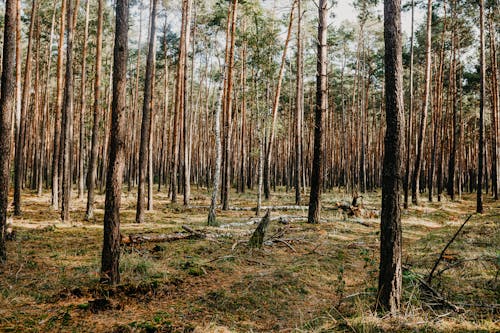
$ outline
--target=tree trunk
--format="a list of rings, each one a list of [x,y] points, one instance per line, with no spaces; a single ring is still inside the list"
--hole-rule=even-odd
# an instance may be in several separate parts
[[[426,61],[425,80],[424,97],[421,117],[420,122],[418,135],[417,152],[412,178],[412,201],[414,204],[418,204],[419,187],[419,179],[422,165],[423,153],[423,148],[424,144],[428,110],[429,106],[431,65],[431,39],[432,33],[431,29],[432,19],[432,0],[428,0],[427,9],[427,18],[426,41]]]
[[[414,10],[415,5],[414,0],[412,0],[411,5],[411,26],[410,49],[410,83],[409,92],[410,96],[409,107],[409,111],[406,130],[407,131],[406,140],[406,154],[405,167],[404,190],[404,208],[408,210],[408,204],[410,181],[410,163],[412,148],[412,128],[413,124],[412,121],[414,105],[414,40]]]
[[[136,213],[136,223],[144,223],[145,197],[145,187],[148,162],[148,144],[150,136],[151,126],[150,120],[151,116],[152,86],[152,81],[154,60],[155,52],[154,48],[155,44],[155,25],[157,0],[152,0],[152,5],[149,36],[149,47],[147,59],[145,79],[141,129],[139,160],[139,178],[137,202]]]
[[[401,23],[401,0],[385,0],[384,5],[385,72],[385,84],[386,124],[385,149],[383,165],[382,202],[380,244],[380,266],[377,302],[377,307],[392,313],[398,312],[400,308],[402,288],[402,270],[401,266],[402,254],[401,211],[400,205],[402,162],[402,127],[404,123],[403,98],[403,77]]]
[[[85,121],[86,103],[86,68],[87,46],[88,34],[89,22],[90,2],[91,1],[87,0],[86,6],[85,19],[84,35],[83,39],[82,62],[81,70],[80,103],[80,111],[79,138],[79,142],[78,179],[78,196],[80,199],[83,195],[85,185],[84,180],[84,153],[85,143],[84,145],[85,137],[85,126],[84,119]],[[78,9],[76,7],[76,12]]]
[[[494,200],[498,200],[499,196],[498,194],[499,190],[498,188],[500,180],[499,181],[500,173],[498,160],[499,148],[498,149],[499,142],[498,136],[499,132],[498,122],[499,124],[498,114],[500,107],[499,100],[498,75],[497,54],[496,52],[495,29],[493,18],[493,13],[490,13],[489,22],[490,48],[491,70],[491,89],[492,111],[491,149],[492,171],[491,175],[492,177],[492,187]]]
[[[32,47],[35,23],[37,12],[37,0],[32,0],[32,6],[27,50],[24,77],[24,83],[22,91],[21,111],[20,118],[18,135],[16,139],[15,150],[14,175],[14,215],[18,216],[21,215],[21,193],[23,178],[23,169],[24,161],[23,157],[25,141],[26,119],[30,100],[29,100],[31,89]]]
[[[10,172],[11,140],[11,120],[16,101],[16,78],[15,74],[16,64],[16,0],[6,0],[5,6],[4,25],[2,68],[1,82],[0,89],[0,132],[0,156],[4,156],[0,160],[0,263],[4,263],[7,258],[5,239],[8,205],[9,184]]]
[[[106,184],[106,192],[104,222],[104,233],[101,268],[101,283],[116,284],[120,282],[119,266],[120,250],[120,210],[122,179],[124,163],[125,129],[126,91],[127,86],[126,77],[127,71],[128,43],[128,0],[117,0],[116,5],[116,20],[113,69],[113,85],[112,118],[109,146],[109,166],[107,171]]]
[[[222,103],[224,87],[225,77],[225,68],[222,68],[223,77],[219,89],[219,94],[217,102],[215,117],[214,129],[215,137],[215,155],[216,153],[215,167],[213,181],[213,187],[211,199],[211,204],[209,209],[208,220],[208,226],[217,226],[218,224],[216,220],[216,210],[217,200],[220,183],[221,165],[222,157],[221,140],[220,121],[220,117],[222,109]]]
[[[321,210],[321,196],[323,181],[323,115],[327,110],[327,16],[327,0],[320,0],[318,8],[319,14],[318,31],[317,60],[316,89],[315,122],[314,120],[314,152],[312,168],[310,200],[309,204],[308,223],[319,223]]]
[[[478,162],[477,179],[477,204],[476,211],[481,214],[484,212],[482,195],[483,179],[484,149],[484,112],[486,97],[486,82],[485,46],[485,38],[484,34],[485,30],[484,7],[484,0],[479,0],[480,12],[480,69],[481,73],[480,94],[480,107],[479,130]]]
[[[97,172],[98,137],[100,117],[101,112],[100,107],[100,91],[101,79],[102,57],[102,49],[103,35],[102,31],[103,27],[103,12],[104,0],[98,0],[98,17],[96,37],[97,37],[96,54],[95,79],[94,86],[93,124],[92,129],[92,138],[90,156],[87,177],[87,182],[88,190],[86,212],[85,218],[88,220],[92,219],[94,215],[94,193],[96,184]]]
[[[68,0],[67,10],[66,50],[66,72],[65,79],[64,102],[62,110],[63,116],[63,131],[62,129],[63,139],[62,141],[63,157],[62,202],[61,217],[62,221],[69,221],[69,209],[72,179],[71,175],[72,171],[73,132],[73,20],[73,0]]]
[[[301,205],[301,194],[302,156],[302,122],[304,106],[303,70],[303,56],[302,43],[303,45],[302,36],[302,17],[301,0],[297,0],[297,53],[296,60],[297,64],[296,83],[296,110],[295,119],[295,175],[294,179],[295,185],[295,205]]]
[[[61,122],[61,112],[63,96],[63,83],[64,79],[63,72],[63,59],[64,34],[65,28],[66,6],[66,0],[61,0],[61,14],[59,32],[57,67],[57,84],[54,128],[52,168],[52,194],[51,201],[53,209],[59,209],[59,176],[60,144]]]
[[[234,54],[236,31],[236,22],[237,16],[238,0],[232,0],[232,15],[227,15],[231,17],[230,33],[229,37],[230,39],[227,60],[228,58],[227,67],[227,74],[225,96],[224,106],[223,108],[225,116],[224,133],[224,155],[222,196],[222,209],[225,210],[229,209],[229,196],[231,184],[230,180],[231,176],[230,172],[231,168],[231,145],[232,123],[232,106],[233,98],[232,94],[233,84]]]
[[[280,68],[277,80],[277,87],[275,93],[273,102],[271,130],[267,144],[266,153],[264,163],[264,195],[266,200],[270,198],[270,172],[271,160],[273,149],[273,145],[275,134],[275,129],[279,105],[279,101],[281,93],[282,81],[284,73],[284,67],[286,63],[286,56],[288,45],[290,40],[293,23],[293,18],[295,7],[297,0],[295,0],[292,5],[289,17],[289,22],[287,35],[282,55]]]

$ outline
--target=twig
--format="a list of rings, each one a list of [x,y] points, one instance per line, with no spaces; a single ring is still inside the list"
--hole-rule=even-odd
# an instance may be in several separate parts
[[[471,218],[473,215],[471,214],[460,227],[456,232],[451,239],[446,245],[442,251],[439,257],[435,263],[427,279],[427,283],[430,284],[432,280],[433,275],[436,269],[443,257],[445,253],[448,248],[458,235],[465,225]]]
[[[294,252],[297,252],[293,246],[284,240],[282,239],[276,239],[272,240],[275,242],[279,242],[284,244],[288,247]]]

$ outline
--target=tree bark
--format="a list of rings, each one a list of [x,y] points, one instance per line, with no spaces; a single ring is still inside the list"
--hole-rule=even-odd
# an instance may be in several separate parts
[[[424,97],[421,117],[420,122],[418,135],[417,152],[412,178],[412,202],[418,205],[419,185],[419,179],[422,165],[423,153],[423,148],[424,144],[428,110],[429,106],[431,65],[431,41],[432,33],[431,29],[432,19],[432,0],[428,0],[427,8],[426,51],[426,61],[425,80]]]
[[[61,0],[61,12],[59,32],[57,67],[57,84],[54,129],[52,167],[52,192],[51,203],[54,210],[59,209],[59,176],[60,172],[59,168],[60,152],[61,114],[63,96],[63,83],[64,79],[63,72],[63,58],[64,34],[65,28],[66,6],[66,0]]]
[[[320,0],[318,8],[319,15],[318,30],[317,61],[316,88],[316,98],[314,128],[314,153],[312,166],[311,185],[308,219],[308,223],[319,223],[321,210],[321,195],[323,183],[323,115],[327,110],[327,16],[327,0]]]
[[[86,109],[86,67],[88,31],[89,25],[90,0],[87,0],[86,6],[85,19],[85,23],[83,40],[82,61],[81,70],[80,101],[80,111],[79,138],[79,142],[78,179],[78,197],[82,198],[85,186],[84,179],[84,159],[85,143],[84,145],[85,137],[85,122],[84,124]]]
[[[70,217],[69,212],[72,179],[71,175],[72,171],[73,132],[73,19],[73,0],[68,0],[67,8],[66,49],[66,70],[64,96],[64,102],[62,110],[63,116],[63,131],[62,129],[63,138],[62,142],[63,156],[62,202],[61,217],[62,221],[68,221]]]
[[[90,157],[87,176],[87,185],[88,187],[86,213],[85,218],[88,220],[92,219],[94,215],[94,193],[96,184],[97,172],[98,137],[100,117],[101,112],[100,107],[100,92],[101,78],[102,58],[103,26],[103,12],[104,0],[98,0],[98,19],[96,36],[97,38],[95,75],[94,90],[93,121]]]
[[[16,101],[16,78],[15,74],[16,64],[16,12],[17,14],[16,0],[6,0],[5,7],[3,44],[2,69],[0,92],[0,134],[0,154],[3,158],[0,159],[0,263],[4,263],[7,259],[7,255],[5,243],[5,237],[7,217],[10,170],[11,142],[11,120]]]
[[[37,1],[33,0],[32,3],[31,15],[26,58],[24,77],[24,83],[22,91],[21,112],[20,116],[18,136],[16,137],[15,150],[14,173],[14,215],[18,216],[21,215],[21,193],[23,178],[24,155],[25,135],[26,128],[25,124],[28,110],[30,93],[31,91],[32,46],[34,33],[35,22],[37,13]]]
[[[387,125],[385,139],[385,149],[383,165],[382,200],[380,244],[380,266],[377,302],[377,308],[395,313],[399,311],[401,303],[402,283],[402,272],[401,263],[402,251],[401,210],[400,205],[402,166],[402,127],[404,123],[403,98],[403,77],[401,23],[401,0],[384,0],[384,30],[385,52],[385,89],[386,121]]]
[[[404,208],[408,210],[408,205],[410,181],[410,163],[412,148],[412,128],[413,124],[412,121],[414,105],[414,39],[414,10],[415,5],[414,0],[412,0],[411,5],[411,26],[410,49],[410,81],[409,92],[410,96],[409,107],[409,111],[406,130],[407,131],[406,140],[406,154],[405,167],[404,190]]]
[[[302,23],[301,0],[297,0],[297,53],[296,60],[297,64],[296,83],[296,92],[295,137],[295,175],[294,179],[295,185],[295,205],[301,205],[301,194],[302,160],[302,120],[304,111],[304,99],[303,76],[303,58]]]
[[[152,0],[152,5],[149,36],[149,47],[147,59],[145,80],[144,87],[143,108],[142,112],[141,135],[139,158],[139,178],[137,202],[136,213],[136,223],[144,223],[145,198],[145,190],[146,176],[148,164],[148,145],[150,136],[151,126],[150,120],[151,116],[152,86],[152,81],[154,60],[155,52],[154,48],[155,44],[155,27],[157,0]]]
[[[477,178],[477,202],[476,211],[481,214],[484,212],[482,195],[483,179],[484,155],[485,151],[484,146],[484,112],[486,97],[486,80],[485,47],[485,38],[484,34],[485,30],[484,7],[484,0],[479,0],[480,12],[480,82],[480,106],[479,129],[478,163]]]
[[[126,74],[127,74],[128,42],[128,20],[129,12],[128,8],[129,4],[129,0],[116,0],[116,20],[113,69],[113,85],[112,118],[109,146],[109,166],[107,171],[106,184],[106,192],[104,222],[104,233],[101,268],[101,277],[100,281],[103,283],[116,284],[120,282],[119,266],[120,252],[120,210],[122,179],[124,163],[125,128],[126,92],[127,85]]]

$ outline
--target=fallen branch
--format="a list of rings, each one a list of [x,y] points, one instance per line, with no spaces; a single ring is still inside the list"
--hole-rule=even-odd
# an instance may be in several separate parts
[[[470,219],[471,219],[472,215],[472,213],[464,222],[456,232],[451,239],[446,245],[442,251],[439,257],[435,263],[427,279],[427,283],[431,283],[433,275],[436,269],[443,257],[445,253],[448,248],[458,235],[465,225]]]
[[[127,245],[139,244],[146,242],[169,242],[181,240],[186,239],[203,239],[208,238],[213,239],[217,238],[217,235],[204,234],[203,232],[196,231],[189,227],[185,225],[181,226],[187,233],[183,232],[179,232],[168,234],[132,234],[125,236],[122,235],[121,239],[121,243]]]
[[[410,268],[405,266],[402,268],[412,273],[415,278],[419,283],[424,288],[431,293],[432,297],[441,304],[446,306],[450,308],[454,311],[458,313],[463,313],[464,309],[452,303],[447,300],[437,291],[433,288],[424,280],[419,277],[416,273],[412,272]]]

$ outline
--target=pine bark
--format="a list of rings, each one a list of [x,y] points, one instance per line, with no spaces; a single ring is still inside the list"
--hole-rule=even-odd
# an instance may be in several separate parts
[[[112,109],[112,118],[109,145],[109,157],[108,155],[109,166],[107,170],[106,183],[105,213],[104,216],[104,233],[101,268],[101,283],[116,284],[120,282],[119,266],[120,252],[120,211],[122,180],[124,164],[125,129],[126,94],[127,84],[126,76],[127,70],[128,46],[128,32],[129,0],[117,0],[116,5],[116,21],[113,66],[113,86]]]
[[[36,16],[37,14],[37,1],[33,0],[32,4],[30,24],[28,40],[28,45],[26,57],[24,77],[24,83],[22,91],[21,112],[20,117],[18,134],[16,138],[15,149],[14,174],[14,215],[18,216],[21,215],[21,192],[23,180],[24,150],[26,133],[26,119],[30,100],[29,100],[31,88],[32,60],[32,48]]]
[[[484,6],[484,0],[479,0],[480,12],[480,82],[480,106],[479,129],[478,158],[477,183],[477,202],[476,209],[477,213],[484,213],[482,193],[483,189],[483,178],[484,156],[485,152],[484,143],[484,113],[486,97],[486,79],[485,46],[485,35],[484,37],[485,29]]]
[[[321,195],[323,183],[323,152],[324,148],[323,137],[323,116],[327,110],[327,16],[327,0],[320,0],[318,8],[319,15],[318,30],[317,61],[316,88],[316,97],[314,127],[314,153],[312,166],[311,185],[308,219],[308,223],[319,223],[321,210]]]
[[[403,94],[402,42],[401,31],[401,0],[384,0],[384,30],[385,52],[385,85],[386,93],[385,97],[386,121],[385,150],[383,164],[382,199],[380,246],[380,266],[377,302],[377,308],[394,313],[399,311],[401,303],[402,283],[402,269],[401,265],[402,255],[401,211],[400,204],[402,169],[402,126],[404,125]]]
[[[68,0],[67,8],[66,49],[66,71],[65,78],[64,101],[62,112],[63,116],[62,139],[62,143],[63,159],[62,163],[63,167],[61,217],[62,221],[67,221],[70,219],[69,210],[71,191],[72,177],[71,178],[72,170],[73,133],[73,19],[73,0]]]
[[[423,152],[426,131],[427,115],[429,106],[431,71],[431,39],[432,33],[431,29],[432,19],[432,0],[428,0],[427,8],[426,39],[426,63],[425,78],[424,97],[420,122],[418,136],[417,151],[413,173],[412,178],[412,203],[418,204],[419,189],[421,166],[422,168]]]
[[[91,220],[94,215],[94,195],[96,183],[97,173],[98,136],[99,128],[99,124],[101,116],[100,99],[101,73],[102,64],[103,20],[103,12],[104,0],[98,0],[98,11],[97,36],[96,54],[95,77],[94,85],[93,118],[91,145],[90,157],[87,176],[87,184],[88,188],[87,199],[86,214],[85,216],[86,220]]]
[[[151,116],[152,86],[153,69],[155,52],[154,50],[156,10],[157,6],[157,0],[152,0],[152,5],[149,36],[149,46],[146,67],[146,74],[145,79],[142,116],[139,161],[139,178],[137,202],[136,213],[136,223],[144,223],[145,198],[145,189],[149,150],[148,144],[150,139],[151,125]]]
[[[7,219],[8,201],[10,170],[12,114],[15,108],[16,98],[16,78],[15,74],[16,64],[16,15],[17,11],[16,0],[6,0],[5,6],[4,25],[2,69],[0,92],[0,134],[0,156],[4,156],[0,160],[0,263],[4,263],[7,259],[7,255],[5,243],[5,233]]]
[[[294,178],[295,186],[295,205],[301,205],[301,194],[302,160],[302,122],[304,106],[303,70],[303,63],[302,18],[301,0],[297,0],[297,51],[296,60],[297,64],[296,83],[295,129],[295,173]]]

